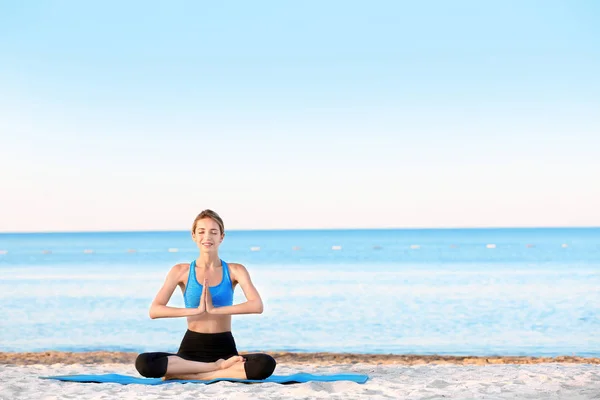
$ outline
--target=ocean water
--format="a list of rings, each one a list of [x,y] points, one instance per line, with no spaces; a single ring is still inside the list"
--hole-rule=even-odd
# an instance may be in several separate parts
[[[302,231],[229,231],[219,253],[225,261],[245,264],[265,303],[264,314],[233,316],[233,332],[240,351],[270,350],[473,355],[563,355],[600,356],[600,228],[549,229],[310,230]],[[172,264],[192,261],[198,254],[188,232],[0,234],[0,351],[85,350],[176,351],[186,327],[185,318],[150,320],[148,307]],[[177,288],[169,305],[183,306],[182,296]],[[242,291],[237,287],[234,302],[244,302]]]

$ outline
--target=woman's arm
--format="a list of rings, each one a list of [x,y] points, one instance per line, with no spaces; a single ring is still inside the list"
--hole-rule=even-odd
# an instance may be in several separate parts
[[[199,315],[205,312],[205,303],[207,302],[201,300],[198,308],[183,308],[167,306],[167,304],[174,291],[178,285],[181,274],[184,267],[187,267],[186,264],[178,264],[173,267],[168,274],[163,285],[157,294],[150,307],[149,314],[150,318],[154,319],[159,318],[166,318],[183,317]]]
[[[212,299],[210,295],[210,291],[207,291],[206,296],[206,313],[221,315],[225,314],[229,315],[240,314],[261,314],[263,311],[263,303],[258,291],[253,284],[246,268],[240,264],[229,264],[230,268],[230,271],[233,271],[235,279],[240,285],[243,291],[247,301],[236,305],[219,307],[214,307],[212,303]],[[203,287],[207,287],[207,282],[205,282]]]

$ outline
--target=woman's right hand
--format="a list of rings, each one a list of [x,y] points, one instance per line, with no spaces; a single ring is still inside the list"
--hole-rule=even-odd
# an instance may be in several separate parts
[[[200,303],[198,307],[198,314],[196,315],[201,315],[205,313],[206,313],[206,295],[207,285],[204,285],[203,288],[200,299]]]

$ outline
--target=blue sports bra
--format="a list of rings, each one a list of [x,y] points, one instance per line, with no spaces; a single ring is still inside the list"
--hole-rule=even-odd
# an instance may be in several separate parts
[[[231,306],[233,303],[233,289],[228,267],[227,263],[221,260],[223,272],[220,284],[209,288],[214,307]],[[204,286],[197,281],[195,270],[196,264],[195,259],[190,265],[190,270],[185,290],[183,295],[186,308],[196,308],[199,306],[201,294]]]

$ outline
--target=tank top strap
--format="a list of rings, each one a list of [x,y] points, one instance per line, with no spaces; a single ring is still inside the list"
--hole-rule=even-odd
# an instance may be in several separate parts
[[[221,260],[221,261],[223,268],[223,281],[227,280],[230,284],[231,282],[230,274],[229,270],[229,267],[227,263],[225,261]]]
[[[196,281],[196,277],[195,270],[196,262],[194,259],[190,264],[190,266],[189,277],[194,279],[194,281]]]

